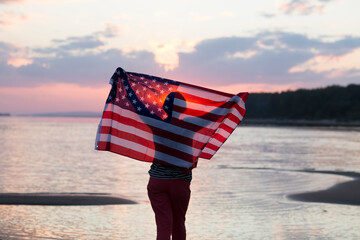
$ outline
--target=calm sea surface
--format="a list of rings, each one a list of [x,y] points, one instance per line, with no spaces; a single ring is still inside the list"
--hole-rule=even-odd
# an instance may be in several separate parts
[[[344,128],[266,127],[240,126],[232,135],[211,161],[201,159],[197,169],[193,170],[192,194],[187,217],[188,239],[204,240],[221,239],[360,239],[360,207],[348,205],[298,202],[286,198],[287,194],[325,189],[337,183],[350,180],[346,177],[337,175],[300,172],[295,170],[360,171],[360,130]],[[0,239],[77,239],[81,240],[100,239],[155,239],[155,227],[154,216],[146,194],[149,164],[106,152],[93,151],[95,135],[99,118],[34,118],[2,117],[0,121],[0,193],[107,193],[121,195],[139,203],[132,205],[81,206],[46,206],[0,205]]]

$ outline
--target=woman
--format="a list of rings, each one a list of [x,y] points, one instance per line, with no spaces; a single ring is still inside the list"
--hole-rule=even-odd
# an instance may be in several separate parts
[[[165,162],[154,161],[149,171],[150,179],[147,187],[148,193],[152,208],[155,214],[155,218],[157,227],[157,240],[169,240],[171,235],[173,240],[186,240],[185,216],[187,211],[190,198],[190,183],[192,179],[192,173],[191,169],[182,168],[166,164]],[[185,98],[179,93],[172,92],[166,97],[171,101],[171,105],[175,97],[185,102]],[[163,108],[168,115],[169,118],[162,120],[169,123],[172,117],[172,112],[165,108]],[[155,150],[157,147],[157,142],[161,140],[155,140]]]
[[[192,179],[192,174],[191,169],[187,172],[175,166],[169,166],[154,162],[149,171],[150,179],[147,187],[148,193],[152,208],[155,214],[157,229],[157,240],[169,240],[171,235],[173,240],[182,240],[186,239],[185,217],[189,202],[191,190],[190,189],[190,183]]]

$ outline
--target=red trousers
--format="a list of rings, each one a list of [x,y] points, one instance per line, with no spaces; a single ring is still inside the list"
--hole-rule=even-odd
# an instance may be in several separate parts
[[[147,187],[148,191],[148,195],[154,212],[157,228],[157,240],[170,240],[170,236],[172,235],[172,240],[185,240],[186,238],[185,217],[189,202],[191,190],[190,189],[190,184],[188,181],[180,179],[159,179],[150,177],[149,182]]]

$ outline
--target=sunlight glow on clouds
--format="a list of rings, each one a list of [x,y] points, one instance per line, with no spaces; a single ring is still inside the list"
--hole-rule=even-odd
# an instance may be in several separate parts
[[[296,73],[308,71],[312,71],[317,73],[321,73],[326,72],[327,74],[326,76],[330,78],[340,77],[347,76],[346,72],[350,70],[360,70],[360,47],[351,52],[340,56],[330,55],[320,55],[316,56],[301,64],[294,67],[289,70],[290,73]]]
[[[287,46],[283,43],[277,40],[275,36],[270,35],[269,37],[264,38],[257,41],[256,40],[256,44],[259,48],[269,50],[273,50],[279,48],[286,48]]]
[[[178,65],[179,64],[179,60],[178,55],[176,49],[176,45],[172,44],[160,44],[156,42],[152,42],[154,43],[150,44],[154,46],[155,61],[159,64],[164,67],[165,71],[171,70],[175,69]]]
[[[238,58],[247,59],[251,58],[259,53],[257,52],[259,51],[253,50],[250,50],[242,52],[237,52],[231,55],[229,53],[228,56],[230,58]]]
[[[32,59],[20,58],[12,58],[8,60],[7,59],[7,64],[18,68],[19,67],[28,65],[33,63],[33,60]]]
[[[162,44],[156,41],[154,41],[149,44],[153,47],[153,52],[155,56],[155,61],[163,67],[165,71],[168,71],[173,70],[178,67],[179,63],[179,59],[178,52],[192,52],[194,47],[195,43],[183,41],[175,41],[168,43]]]

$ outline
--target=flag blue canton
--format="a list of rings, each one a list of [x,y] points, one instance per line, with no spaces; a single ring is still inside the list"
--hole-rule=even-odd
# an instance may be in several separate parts
[[[110,81],[113,84],[107,102],[110,102],[122,108],[130,110],[138,114],[162,120],[171,120],[174,97],[176,91],[179,84],[175,81],[142,74],[126,72],[120,68],[115,72]]]

